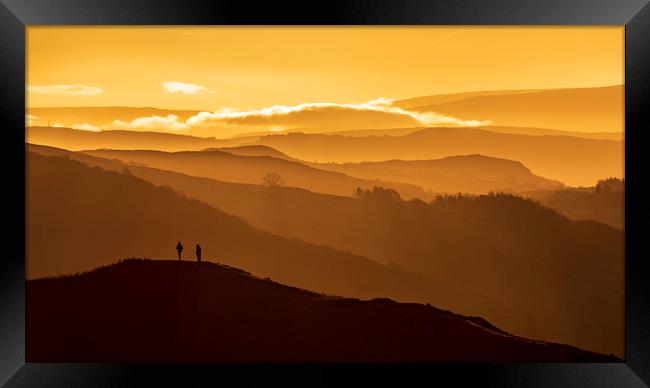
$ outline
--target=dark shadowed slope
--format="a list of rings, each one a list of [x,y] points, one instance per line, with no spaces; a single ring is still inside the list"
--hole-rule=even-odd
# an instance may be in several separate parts
[[[488,157],[481,155],[463,155],[434,160],[392,160],[380,162],[370,162],[335,164],[315,164],[320,168],[344,173],[351,176],[368,179],[380,179],[386,181],[396,181],[414,184],[437,193],[459,193],[486,194],[491,191],[519,192],[529,190],[557,189],[563,186],[560,182],[554,181],[535,175],[521,163],[510,160]]]
[[[26,265],[28,278],[74,273],[110,263],[120,257],[140,256],[153,257],[174,257],[176,241],[181,240],[186,247],[185,257],[193,257],[192,248],[197,241],[202,244],[204,257],[217,258],[221,262],[246,268],[262,276],[269,276],[284,283],[338,295],[366,298],[389,297],[404,301],[428,302],[460,312],[473,314],[486,304],[498,309],[507,309],[507,303],[491,300],[483,294],[424,276],[386,267],[364,257],[326,247],[304,243],[296,239],[290,240],[255,229],[236,217],[228,215],[202,202],[188,199],[168,188],[155,186],[131,175],[108,171],[62,157],[48,157],[30,152],[27,158],[27,254]]]
[[[200,264],[183,262],[128,260],[121,263],[76,276],[28,281],[27,287],[27,361],[32,362],[392,362],[441,361],[495,361],[620,362],[615,357],[586,352],[570,346],[526,340],[503,332],[481,319],[466,317],[425,305],[397,303],[387,299],[363,301],[322,295],[257,278],[239,270],[207,262]]]
[[[492,157],[519,161],[527,167],[535,174],[560,181],[571,186],[592,185],[604,176],[623,177],[623,145],[621,141],[588,139],[565,136],[533,136],[501,133],[473,128],[429,128],[403,136],[385,136],[347,137],[338,135],[306,134],[274,135],[259,138],[257,144],[267,145],[298,159],[319,162],[348,162],[381,161],[396,159],[411,160],[438,159],[453,155],[479,154]]]
[[[67,128],[43,127],[27,127],[26,132],[26,142],[74,150],[106,148],[117,149],[149,149],[165,151],[198,150],[213,147],[227,146],[231,144],[229,141],[216,139],[156,132],[147,132],[114,130],[97,132]]]
[[[121,160],[127,163],[133,162],[156,168],[179,172],[193,176],[206,177],[229,182],[261,184],[263,176],[267,173],[272,172],[279,174],[282,178],[286,186],[305,188],[312,191],[336,195],[351,196],[357,187],[370,188],[377,186],[389,187],[399,191],[404,198],[413,198],[430,199],[433,195],[424,191],[421,187],[405,183],[381,182],[351,177],[342,173],[323,170],[295,161],[281,159],[269,156],[254,156],[238,155],[221,151],[179,152],[171,153],[156,151],[137,150],[133,151],[119,150],[96,150],[84,152],[90,155]]]
[[[388,200],[373,196],[361,199],[319,194],[300,189],[228,183],[143,167],[128,166],[130,173],[155,184],[168,186],[242,218],[257,227],[288,237],[298,237],[308,242],[328,245],[380,261],[426,273],[433,277],[455,285],[462,291],[454,294],[454,311],[471,311],[516,334],[578,345],[585,348],[622,354],[623,334],[623,236],[621,231],[591,222],[572,222],[554,212],[521,198],[506,196],[442,199],[431,205],[416,201],[410,202]],[[30,147],[41,152],[64,152],[87,163],[119,171],[125,166],[119,162],[43,147]],[[475,306],[470,289],[491,296],[492,300],[482,303],[477,311],[471,308]]]

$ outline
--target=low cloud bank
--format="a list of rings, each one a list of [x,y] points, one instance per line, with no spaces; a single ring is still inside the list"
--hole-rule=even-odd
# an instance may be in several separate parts
[[[306,103],[292,106],[276,105],[261,109],[241,111],[242,110],[225,109],[213,112],[201,112],[182,122],[176,115],[143,117],[135,119],[129,122],[116,120],[105,129],[178,132],[180,131],[210,133],[214,136],[224,136],[253,131],[275,131],[294,128],[325,128],[348,129],[370,128],[379,129],[402,127],[430,126],[472,126],[487,125],[488,121],[464,120],[431,112],[423,113],[409,111],[392,105],[392,100],[382,98],[360,104]]]

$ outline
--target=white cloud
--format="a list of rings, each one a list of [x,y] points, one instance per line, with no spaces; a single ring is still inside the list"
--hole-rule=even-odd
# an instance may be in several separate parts
[[[79,84],[72,84],[70,85],[40,85],[28,86],[28,91],[33,93],[42,94],[56,94],[79,95],[95,95],[103,93],[102,89],[98,87]]]
[[[393,100],[384,98],[374,100],[359,104],[315,103],[307,103],[291,106],[276,105],[258,110],[240,111],[228,109],[215,112],[202,112],[187,119],[186,123],[193,127],[206,127],[218,124],[266,126],[277,127],[340,126],[345,126],[375,128],[400,126],[416,126],[420,125],[429,126],[444,125],[473,126],[484,125],[489,122],[474,120],[464,120],[432,112],[422,113],[405,110],[391,105]],[[345,120],[351,121],[348,125]]]
[[[154,116],[137,118],[129,122],[119,120],[115,120],[109,127],[109,129],[120,130],[138,130],[145,131],[154,130],[158,131],[162,130],[169,131],[176,131],[189,129],[190,125],[178,120],[178,116],[174,115],[169,115],[165,117],[159,116]]]
[[[84,124],[76,124],[71,127],[71,128],[81,130],[92,131],[97,132],[101,131],[101,128],[87,123],[82,123]]]
[[[85,123],[81,124],[66,125],[59,123],[55,123],[51,126],[57,128],[70,128],[80,130],[91,131],[98,132],[102,130],[101,128],[90,124]]]
[[[409,111],[391,105],[392,100],[381,98],[358,104],[316,103],[307,103],[291,106],[276,105],[256,110],[241,110],[225,109],[214,112],[201,112],[182,122],[176,115],[143,117],[128,122],[116,120],[107,129],[115,129],[153,131],[189,131],[211,136],[227,136],[238,133],[263,130],[274,131],[295,128],[309,128],[350,129],[370,128],[377,129],[428,126],[473,126],[486,125],[490,121],[464,120],[431,112],[423,113]]]
[[[162,84],[163,87],[169,94],[180,93],[187,95],[206,94],[213,94],[213,91],[201,85],[192,84],[175,81],[164,81]]]
[[[29,114],[26,114],[25,117],[25,125],[28,126],[32,126],[38,118],[37,116]]]

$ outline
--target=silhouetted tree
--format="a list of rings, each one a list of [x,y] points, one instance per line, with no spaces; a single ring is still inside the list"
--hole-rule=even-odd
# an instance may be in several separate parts
[[[359,198],[366,199],[384,200],[393,201],[397,201],[401,200],[400,194],[394,189],[376,186],[371,190],[365,190],[361,188],[357,188],[354,192],[354,195]]]
[[[281,176],[277,173],[273,172],[267,172],[262,178],[262,185],[268,187],[278,187],[284,185],[284,181]]]
[[[372,192],[374,197],[379,199],[394,200],[400,200],[401,198],[400,194],[395,190],[394,189],[375,186]]]
[[[599,180],[595,188],[595,192],[624,192],[624,180],[616,178],[608,178],[606,179]]]
[[[353,192],[353,196],[360,198],[362,198],[364,196],[365,192],[361,187],[357,187]]]

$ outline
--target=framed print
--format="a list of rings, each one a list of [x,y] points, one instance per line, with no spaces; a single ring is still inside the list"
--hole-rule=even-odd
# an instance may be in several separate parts
[[[277,380],[302,385],[389,383],[415,383],[432,377],[459,385],[516,386],[645,386],[650,380],[648,270],[643,235],[646,153],[639,149],[647,119],[650,12],[646,2],[480,2],[357,2],[299,5],[216,2],[60,2],[2,0],[2,107],[6,136],[7,193],[9,216],[2,274],[1,381],[9,386],[212,385],[222,382],[257,384]]]

